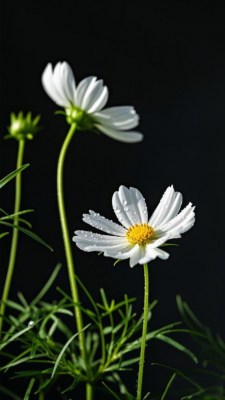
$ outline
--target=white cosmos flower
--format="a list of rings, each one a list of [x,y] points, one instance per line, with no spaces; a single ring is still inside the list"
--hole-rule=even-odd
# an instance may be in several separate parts
[[[112,198],[112,203],[114,211],[121,225],[111,221],[90,210],[88,214],[83,214],[83,221],[107,234],[101,234],[84,231],[76,231],[73,240],[80,249],[90,252],[93,251],[103,252],[105,256],[123,260],[129,258],[131,268],[137,264],[144,264],[158,257],[165,260],[170,255],[160,247],[169,240],[180,238],[182,233],[186,232],[194,225],[195,219],[194,207],[191,202],[179,213],[182,203],[182,195],[174,190],[173,186],[168,187],[162,197],[152,216],[148,220],[148,213],[145,201],[141,193],[136,189],[131,187],[129,189],[124,186],[120,186],[118,192],[115,192]]]
[[[65,108],[68,123],[76,122],[78,129],[91,129],[95,128],[110,137],[123,142],[140,142],[144,136],[140,133],[135,131],[129,131],[137,126],[139,122],[139,118],[136,112],[132,106],[126,106],[112,107],[103,109],[107,102],[108,98],[108,88],[104,85],[102,80],[98,80],[95,76],[91,76],[84,79],[77,85],[70,65],[66,62],[58,62],[53,70],[51,62],[46,67],[42,75],[42,83],[46,92],[53,101],[58,105]]]

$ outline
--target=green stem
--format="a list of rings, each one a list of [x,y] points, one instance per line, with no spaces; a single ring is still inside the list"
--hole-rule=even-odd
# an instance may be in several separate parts
[[[38,400],[44,400],[44,392],[42,391],[39,392]]]
[[[77,284],[75,276],[75,271],[72,253],[71,242],[71,238],[69,234],[68,225],[66,216],[64,200],[63,181],[63,177],[64,163],[68,147],[71,141],[76,129],[76,125],[74,122],[71,126],[62,146],[59,157],[58,161],[57,176],[57,195],[61,226],[64,244],[65,252],[67,263],[69,281],[71,290],[72,298],[75,304],[74,309],[77,327],[79,335],[79,341],[80,349],[84,362],[86,358],[85,355],[85,343],[84,339],[83,326],[82,315],[81,310],[79,306],[79,297]]]
[[[149,281],[148,264],[144,264],[144,284],[145,282],[144,291],[144,304],[143,323],[142,336],[141,343],[141,347],[139,365],[138,379],[137,390],[137,400],[141,400],[142,396],[143,373],[144,369],[144,362],[145,354],[146,340],[148,321],[149,296]]]
[[[13,231],[11,245],[9,261],[8,266],[7,273],[3,290],[2,301],[0,308],[0,335],[1,337],[3,321],[6,306],[5,302],[7,301],[9,293],[13,275],[16,257],[17,251],[18,242],[18,238],[19,232],[17,228],[13,228]],[[14,212],[15,214],[20,211],[21,199],[21,173],[17,173],[15,180],[15,197]],[[23,163],[23,159],[25,146],[25,140],[21,139],[19,142],[17,160],[17,169],[21,167]],[[18,226],[19,222],[19,218],[16,214],[13,219],[13,224]]]
[[[86,386],[86,400],[94,400],[93,391],[93,386],[91,384],[87,383]]]

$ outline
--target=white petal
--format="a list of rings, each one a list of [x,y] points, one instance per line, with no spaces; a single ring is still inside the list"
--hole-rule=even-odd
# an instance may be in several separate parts
[[[162,232],[171,233],[172,235],[173,231],[177,232],[181,233],[180,234],[185,232],[192,227],[195,221],[195,217],[194,208],[190,202],[179,214],[167,223],[159,228]]]
[[[130,249],[130,245],[129,245],[126,243],[116,244],[118,245],[108,243],[108,244],[99,245],[99,244],[88,243],[84,241],[81,240],[76,242],[77,247],[81,249],[82,250],[89,252],[96,251],[105,253],[104,254],[104,255],[108,254],[109,251],[111,255],[110,256],[114,258],[118,258],[117,255],[123,251],[126,251]]]
[[[127,107],[112,107],[114,108],[109,108],[95,114],[95,117],[98,123],[115,129],[124,130],[132,129],[137,126],[139,122],[139,118],[134,110],[134,108],[132,113],[131,114],[128,110],[127,112]],[[116,109],[116,113],[115,111],[114,109]]]
[[[89,97],[89,99],[88,103],[85,107],[86,110],[90,113],[94,113],[99,110],[100,110],[104,107],[107,102],[108,98],[108,89],[107,87],[102,85],[102,81],[98,81],[98,85],[92,92]]]
[[[130,244],[126,247],[128,248],[124,248],[124,252],[122,249],[121,251],[116,253],[113,251],[108,250],[108,251],[104,253],[107,257],[112,257],[117,259],[121,259],[122,260],[130,258],[138,250],[139,246],[137,245],[134,246]]]
[[[85,91],[83,95],[83,98],[81,102],[81,107],[82,109],[87,111],[89,110],[89,106],[91,106],[93,105],[91,101],[92,99],[92,95],[94,97],[98,90],[99,82],[95,80],[97,79],[95,78],[93,78],[90,82]],[[100,80],[100,84],[102,87],[102,83]]]
[[[68,82],[64,80],[64,75],[63,71],[64,67],[63,68],[63,63],[59,62],[58,62],[55,67],[54,69],[53,78],[54,85],[57,90],[60,94],[61,96],[64,100],[65,107],[69,106],[72,101],[73,103],[73,98],[70,98],[70,96],[68,96],[68,92],[70,92],[70,90],[68,88]]]
[[[88,214],[84,214],[83,217],[83,221],[96,228],[112,235],[123,236],[127,235],[126,234],[126,229],[119,225],[111,221],[90,210],[90,215]]]
[[[140,264],[144,264],[149,262],[153,260],[157,257],[158,257],[165,260],[169,257],[169,254],[163,250],[158,248],[152,249],[151,247],[147,246],[146,248],[145,257],[142,258],[139,262]]]
[[[145,200],[143,196],[142,195],[139,190],[131,187],[130,190],[133,195],[134,196],[136,200],[135,202],[139,211],[140,219],[141,223],[143,224],[148,222],[148,212]]]
[[[53,73],[52,64],[49,63],[44,70],[42,76],[42,84],[44,88],[44,89],[48,95],[56,104],[60,106],[65,107],[68,105],[68,102],[55,85],[53,78]]]
[[[130,258],[130,265],[131,269],[133,267],[140,262],[140,261],[145,255],[145,249],[141,248],[143,247],[138,246],[135,251]]]
[[[128,240],[124,237],[120,237],[108,235],[104,235],[87,231],[83,231],[79,230],[75,232],[76,236],[73,237],[73,241],[77,242],[80,241],[84,241],[84,242],[96,244],[101,245],[107,244],[114,245],[122,243],[128,243]]]
[[[108,119],[119,122],[123,122],[129,119],[136,118],[138,118],[138,116],[133,106],[118,106],[116,107],[112,107],[104,109],[104,110],[97,114],[103,118]]]
[[[61,68],[61,72],[62,80],[64,84],[64,90],[65,94],[72,104],[76,105],[76,90],[75,79],[73,73],[73,72],[70,66],[67,62],[63,62]]]
[[[96,128],[108,136],[116,140],[127,143],[134,143],[139,142],[143,140],[143,134],[139,133],[141,132],[131,131],[124,131],[118,130],[101,125],[97,124],[95,124]]]
[[[163,250],[159,248],[155,248],[157,249],[154,249],[154,253],[157,254],[158,257],[164,260],[168,259],[169,257],[169,253],[168,253]]]
[[[131,224],[131,225],[140,224],[142,223],[142,219],[140,217],[139,209],[137,205],[137,201],[132,191],[124,186],[122,184],[119,189],[118,193],[121,205],[129,220]],[[122,211],[121,210],[121,206],[117,211],[117,217],[118,215],[118,210]]]
[[[168,211],[169,208],[170,210],[170,205],[171,205],[175,197],[175,192],[173,186],[171,186],[167,188],[162,197],[158,205],[152,215],[149,221],[149,224],[154,227],[157,227],[165,217],[167,215]]]
[[[175,197],[172,199],[171,200],[170,204],[168,204],[167,208],[167,212],[161,220],[157,227],[160,229],[160,226],[163,225],[168,222],[176,216],[180,210],[182,203],[182,197],[181,193],[177,192],[175,192]]]
[[[120,223],[127,228],[131,227],[132,226],[132,222],[127,214],[127,211],[125,210],[126,206],[126,199],[125,201],[124,199],[125,203],[122,203],[119,195],[119,192],[115,192],[113,195],[112,200],[112,205],[115,213]]]
[[[83,108],[81,107],[83,100],[83,99],[88,87],[89,87],[91,83],[95,82],[97,78],[93,76],[91,76],[82,80],[78,85],[76,90],[77,104],[78,107]]]
[[[160,246],[165,243],[172,238],[172,234],[171,236],[170,233],[165,233],[165,234],[149,244],[147,247],[150,249],[151,248],[156,248]],[[180,237],[179,235],[178,237]],[[177,236],[176,237],[177,239]]]

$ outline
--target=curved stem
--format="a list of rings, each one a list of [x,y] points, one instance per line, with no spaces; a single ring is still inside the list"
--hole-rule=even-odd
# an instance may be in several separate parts
[[[76,128],[76,124],[74,122],[71,126],[62,146],[59,157],[58,161],[57,174],[57,195],[61,226],[64,244],[65,252],[67,263],[69,281],[71,290],[72,298],[75,304],[74,309],[77,327],[79,335],[79,341],[80,349],[82,356],[85,362],[85,346],[83,328],[82,314],[79,305],[79,297],[77,284],[75,276],[75,271],[72,253],[71,243],[71,239],[69,233],[67,220],[66,216],[64,200],[63,181],[64,162],[68,147],[75,132]]]
[[[147,332],[148,318],[149,298],[149,281],[148,264],[144,264],[144,284],[145,282],[144,291],[144,304],[143,323],[141,345],[141,347],[139,365],[138,379],[137,390],[137,400],[141,400],[142,396],[143,373],[144,369],[144,360],[145,356],[146,338]]]
[[[13,231],[11,245],[9,261],[8,266],[7,273],[4,285],[2,298],[2,302],[0,306],[0,337],[2,332],[3,319],[5,311],[6,306],[5,302],[7,301],[9,293],[13,275],[16,257],[17,252],[18,238],[19,232],[17,228],[13,228]],[[17,173],[15,180],[15,196],[14,211],[14,215],[20,211],[21,199],[21,173]],[[17,160],[17,169],[21,167],[23,163],[23,159],[25,146],[25,139],[21,139],[19,142]],[[13,219],[13,225],[19,225],[19,218],[16,214]]]

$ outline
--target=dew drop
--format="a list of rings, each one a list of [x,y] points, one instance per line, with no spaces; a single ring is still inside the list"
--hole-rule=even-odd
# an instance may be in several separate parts
[[[29,327],[33,326],[34,322],[35,321],[30,320],[28,323],[28,327]]]
[[[123,202],[124,206],[128,205],[127,204],[127,201],[125,199]]]
[[[124,211],[128,212],[126,211],[129,211],[129,207],[125,207],[124,210]]]

